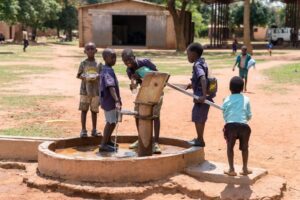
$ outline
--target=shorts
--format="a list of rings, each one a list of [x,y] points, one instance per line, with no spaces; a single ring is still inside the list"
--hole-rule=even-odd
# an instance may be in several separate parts
[[[104,109],[104,112],[106,123],[113,124],[115,123],[116,124],[118,120],[118,116],[117,109],[112,109],[114,110],[106,111]]]
[[[158,104],[154,105],[153,110],[153,116],[155,116],[159,118],[160,117],[160,113],[163,102],[163,94],[160,98],[160,99]],[[137,111],[138,113],[138,104],[135,104],[134,111]]]
[[[84,111],[88,111],[90,107],[90,109],[91,111],[97,113],[99,112],[99,96],[92,96],[80,95],[80,97],[79,110]]]
[[[244,68],[240,68],[239,71],[239,76],[242,78],[247,78],[248,74],[248,69]]]
[[[248,150],[248,145],[251,132],[251,131],[250,127],[246,124],[240,123],[229,123],[225,125],[223,130],[224,134],[224,138],[226,139],[228,149],[233,149],[235,145],[236,140],[238,139],[239,141],[239,148],[241,151]]]
[[[199,123],[205,123],[207,120],[209,110],[210,106],[208,104],[202,103],[195,103],[192,110],[192,122]],[[212,99],[208,99],[208,100],[213,102],[213,100]]]

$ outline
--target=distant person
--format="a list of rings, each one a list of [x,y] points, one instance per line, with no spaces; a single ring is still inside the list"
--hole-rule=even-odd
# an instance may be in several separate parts
[[[232,45],[232,55],[236,55],[238,46],[238,42],[236,38],[234,38]]]
[[[23,52],[26,52],[26,48],[29,46],[28,33],[25,29],[22,33],[23,37]]]
[[[194,99],[194,105],[192,111],[192,120],[195,124],[197,134],[197,138],[196,138],[189,142],[193,146],[205,147],[204,134],[204,130],[207,119],[210,106],[204,103],[206,99],[212,102],[215,95],[208,96],[207,92],[208,94],[207,88],[208,66],[205,60],[202,56],[203,52],[203,48],[201,44],[197,43],[191,43],[187,48],[187,56],[189,63],[193,63],[192,72],[191,84],[188,85],[186,89],[193,88],[193,94],[200,97],[198,100]]]
[[[0,44],[4,42],[5,42],[5,37],[1,32],[0,34]]]
[[[146,67],[153,71],[158,71],[156,65],[151,62],[150,59],[144,58],[136,58],[132,50],[130,49],[124,49],[122,53],[122,58],[123,62],[127,67],[126,71],[128,76],[128,77],[131,81],[130,89],[133,91],[137,89],[137,85],[142,83],[142,79],[136,73],[137,70],[143,67]],[[163,92],[160,99],[160,100],[158,104],[154,106],[153,110],[153,114],[156,118],[154,120],[154,136],[153,153],[158,154],[162,153],[159,145],[160,125],[160,113],[163,102]],[[132,144],[131,144],[129,148],[133,149],[138,147],[138,141],[137,141]],[[136,124],[138,130],[138,120],[136,117]],[[136,112],[138,110],[138,106],[136,104],[135,108]]]
[[[238,66],[239,70],[239,76],[243,79],[245,79],[245,85],[244,90],[246,93],[247,89],[248,71],[248,63],[251,58],[251,55],[247,53],[247,48],[246,46],[242,46],[241,51],[241,53],[238,57],[237,55],[236,61],[234,65],[232,70],[235,71],[235,67]]]
[[[272,56],[272,53],[273,45],[271,41],[269,41],[269,43],[267,45],[268,51],[270,56]]]
[[[99,152],[112,152],[116,151],[117,145],[110,140],[111,136],[118,122],[118,110],[121,110],[122,103],[121,100],[119,87],[119,83],[115,74],[113,67],[116,62],[116,52],[112,49],[105,49],[102,54],[105,64],[102,69],[100,75],[100,83],[99,87],[100,91],[100,101],[101,107],[104,111],[106,122],[103,133],[103,137],[99,148]]]
[[[95,137],[99,136],[96,128],[97,126],[97,114],[99,111],[99,91],[98,87],[99,83],[99,73],[101,70],[101,62],[99,66],[95,59],[95,55],[97,51],[96,47],[94,43],[87,43],[85,46],[84,52],[88,57],[83,61],[80,64],[77,75],[77,78],[81,79],[80,96],[80,100],[79,109],[81,112],[81,121],[82,129],[80,133],[80,137],[83,138],[88,137],[86,126],[86,119],[88,110],[90,109],[92,118],[92,123],[93,129],[92,127],[91,135]]]
[[[224,132],[224,137],[227,143],[227,156],[229,165],[229,169],[224,171],[224,173],[230,176],[236,176],[237,174],[234,167],[234,147],[237,139],[239,142],[239,148],[242,152],[243,167],[240,173],[242,175],[247,175],[252,173],[252,171],[248,169],[248,146],[251,130],[247,122],[251,119],[252,115],[250,105],[249,98],[241,94],[243,90],[244,82],[242,78],[236,76],[231,79],[230,84],[230,90],[232,94],[224,99],[222,108],[223,110],[223,117],[225,121]]]

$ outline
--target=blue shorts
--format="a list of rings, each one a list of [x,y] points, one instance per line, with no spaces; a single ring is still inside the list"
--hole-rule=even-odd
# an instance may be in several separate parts
[[[105,119],[107,123],[112,124],[116,124],[118,120],[117,114],[117,110],[116,109],[112,109],[114,110],[106,111],[104,110]]]
[[[202,103],[204,104],[200,103],[195,103],[193,108],[192,111],[192,121],[196,123],[205,123],[207,120],[207,118],[210,106],[208,104]],[[212,99],[208,99],[208,100],[213,102],[213,100]]]

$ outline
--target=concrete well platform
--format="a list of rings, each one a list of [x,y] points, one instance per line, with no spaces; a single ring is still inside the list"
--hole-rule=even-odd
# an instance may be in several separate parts
[[[238,175],[236,176],[229,176],[225,174],[224,175],[224,170],[228,170],[228,166],[227,164],[209,161],[206,161],[196,166],[191,166],[187,168],[186,167],[185,173],[191,176],[198,178],[202,180],[218,183],[236,184],[238,185],[245,184],[250,185],[254,184],[257,180],[266,175],[267,175],[267,171],[264,169],[258,168],[254,168],[250,167],[250,168],[253,172],[254,173],[247,175],[249,176],[242,176],[238,173],[242,171],[242,167],[238,165],[235,165],[235,169]]]
[[[40,145],[38,151],[38,170],[43,175],[66,180],[94,182],[102,182],[106,183],[113,182],[123,183],[144,182],[162,179],[179,172],[183,172],[186,167],[198,164],[204,161],[204,152],[203,148],[195,147],[191,147],[185,140],[166,138],[160,138],[160,143],[162,147],[162,154],[158,155],[142,157],[128,157],[126,153],[133,154],[127,148],[129,144],[137,140],[137,136],[118,136],[118,142],[125,156],[103,155],[99,154],[97,147],[100,143],[102,137],[97,137],[65,139],[51,142],[45,142]],[[123,147],[126,143],[126,148]]]

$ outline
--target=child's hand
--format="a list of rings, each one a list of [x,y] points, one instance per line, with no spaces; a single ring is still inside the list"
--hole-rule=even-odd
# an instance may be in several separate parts
[[[186,86],[185,90],[191,89],[192,88],[192,84],[190,83]]]
[[[204,103],[206,99],[204,96],[202,96],[197,99],[194,98],[194,103]]]
[[[116,102],[116,104],[115,105],[117,110],[121,110],[121,106],[122,107],[120,102]]]
[[[235,71],[235,67],[234,68],[233,66],[232,71]]]

